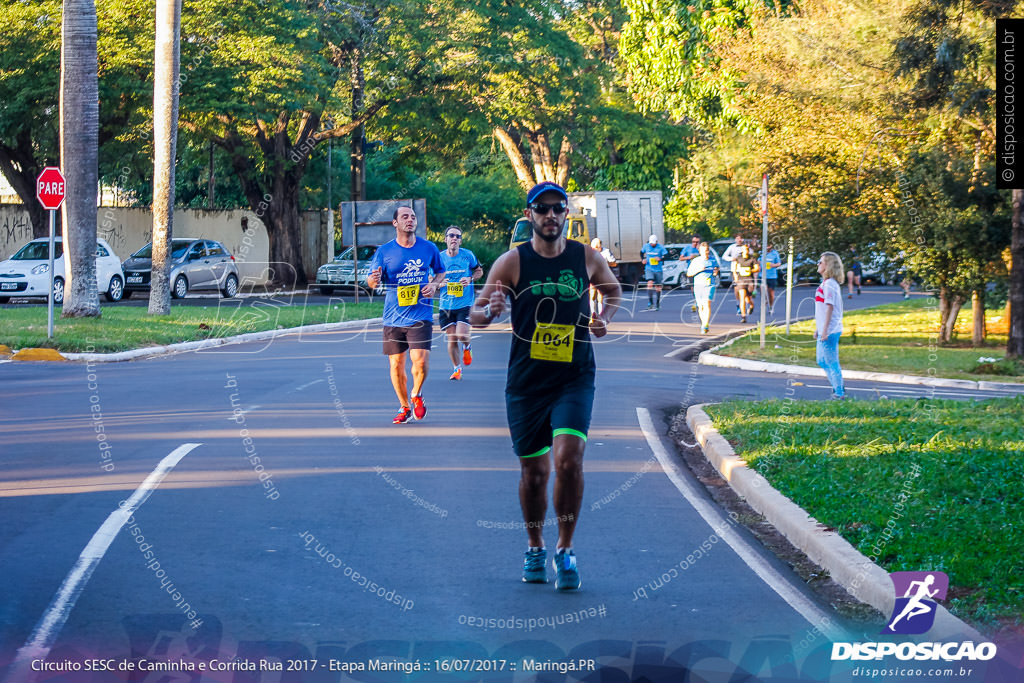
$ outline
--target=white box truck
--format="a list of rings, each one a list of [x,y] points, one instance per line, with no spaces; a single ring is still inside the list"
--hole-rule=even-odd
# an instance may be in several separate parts
[[[594,191],[594,192],[569,192],[569,214],[566,221],[566,236],[589,245],[593,237],[600,237],[603,247],[610,249],[618,264],[620,280],[627,283],[636,283],[642,275],[642,261],[640,252],[651,234],[657,235],[660,244],[665,242],[661,191]],[[513,227],[510,248],[530,238],[530,227],[526,218],[520,218]]]
[[[570,216],[581,215],[585,217],[590,237],[600,237],[603,246],[611,250],[619,265],[621,280],[628,283],[635,283],[642,275],[641,250],[651,234],[656,235],[660,243],[664,244],[665,240],[661,191],[597,191],[569,193]]]

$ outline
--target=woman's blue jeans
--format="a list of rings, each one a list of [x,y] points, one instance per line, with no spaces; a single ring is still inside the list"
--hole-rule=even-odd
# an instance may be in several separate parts
[[[844,396],[845,392],[838,354],[838,343],[841,333],[836,332],[824,338],[818,338],[816,348],[816,360],[818,365],[823,368],[835,394],[839,396]]]

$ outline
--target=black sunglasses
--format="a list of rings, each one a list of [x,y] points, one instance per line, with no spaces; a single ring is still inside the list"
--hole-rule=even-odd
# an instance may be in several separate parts
[[[460,234],[450,233],[446,235],[446,238],[453,238],[462,239],[462,235]]]
[[[529,208],[534,212],[540,215],[546,215],[549,211],[553,211],[557,214],[565,213],[567,209],[566,204],[562,202],[555,204],[549,204],[536,202],[529,205]]]

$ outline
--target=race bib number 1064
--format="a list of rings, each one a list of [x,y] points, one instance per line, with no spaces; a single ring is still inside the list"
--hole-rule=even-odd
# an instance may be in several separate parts
[[[531,359],[561,362],[572,362],[574,335],[574,325],[564,325],[541,323],[537,323],[530,346],[530,355]]]

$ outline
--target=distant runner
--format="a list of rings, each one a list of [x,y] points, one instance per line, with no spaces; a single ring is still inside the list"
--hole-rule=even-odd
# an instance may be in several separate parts
[[[761,262],[765,273],[765,279],[768,299],[767,300],[770,312],[773,312],[775,300],[775,289],[777,288],[781,263],[779,252],[775,249],[773,244],[768,243]]]
[[[425,418],[426,410],[421,393],[429,368],[429,357],[433,328],[432,296],[445,277],[445,271],[438,248],[432,243],[416,235],[416,215],[410,207],[400,207],[393,213],[393,224],[396,229],[396,239],[381,246],[374,255],[366,282],[371,290],[383,284],[386,288],[384,311],[383,352],[388,356],[392,384],[401,404],[401,410],[392,421],[396,424],[405,423],[413,416],[418,420]],[[406,367],[406,352],[411,357],[413,380],[411,410]]]
[[[747,317],[755,308],[751,297],[755,284],[755,276],[760,268],[757,258],[751,254],[749,245],[745,243],[740,246],[740,255],[733,259],[731,267],[735,291],[740,309],[739,314],[743,323],[747,323]]]
[[[701,332],[706,335],[709,331],[710,313],[710,306],[713,299],[719,274],[719,270],[714,259],[710,257],[710,245],[706,242],[700,242],[698,256],[691,260],[686,274],[693,279],[693,291],[702,326]]]
[[[542,535],[547,506],[547,483],[555,461],[554,507],[558,517],[559,536],[553,561],[556,574],[555,588],[575,591],[581,584],[572,542],[583,496],[583,458],[592,409],[596,368],[590,333],[602,338],[621,301],[621,289],[604,258],[595,250],[565,238],[563,231],[569,199],[561,186],[549,181],[536,185],[527,195],[526,217],[532,222],[532,239],[501,256],[495,263],[469,317],[474,327],[485,327],[506,310],[506,294],[511,294],[511,322],[513,330],[506,387],[506,410],[513,446],[521,467],[519,495],[529,541],[524,561],[523,582],[546,583],[546,551]],[[604,310],[591,316],[587,293],[589,285],[597,285],[604,297]]]
[[[440,295],[439,327],[446,332],[448,353],[454,367],[450,380],[462,380],[462,365],[469,366],[472,362],[471,339],[468,321],[469,311],[474,299],[474,287],[473,282],[482,276],[483,271],[475,255],[469,249],[461,248],[462,230],[456,226],[449,226],[445,232],[446,250],[440,253],[445,270],[445,281]]]
[[[658,243],[658,236],[651,234],[647,243],[641,250],[641,256],[644,263],[644,278],[647,282],[647,287],[649,302],[646,310],[660,310],[663,275],[663,261],[668,252],[666,248]],[[655,304],[655,292],[657,297],[657,301]]]

